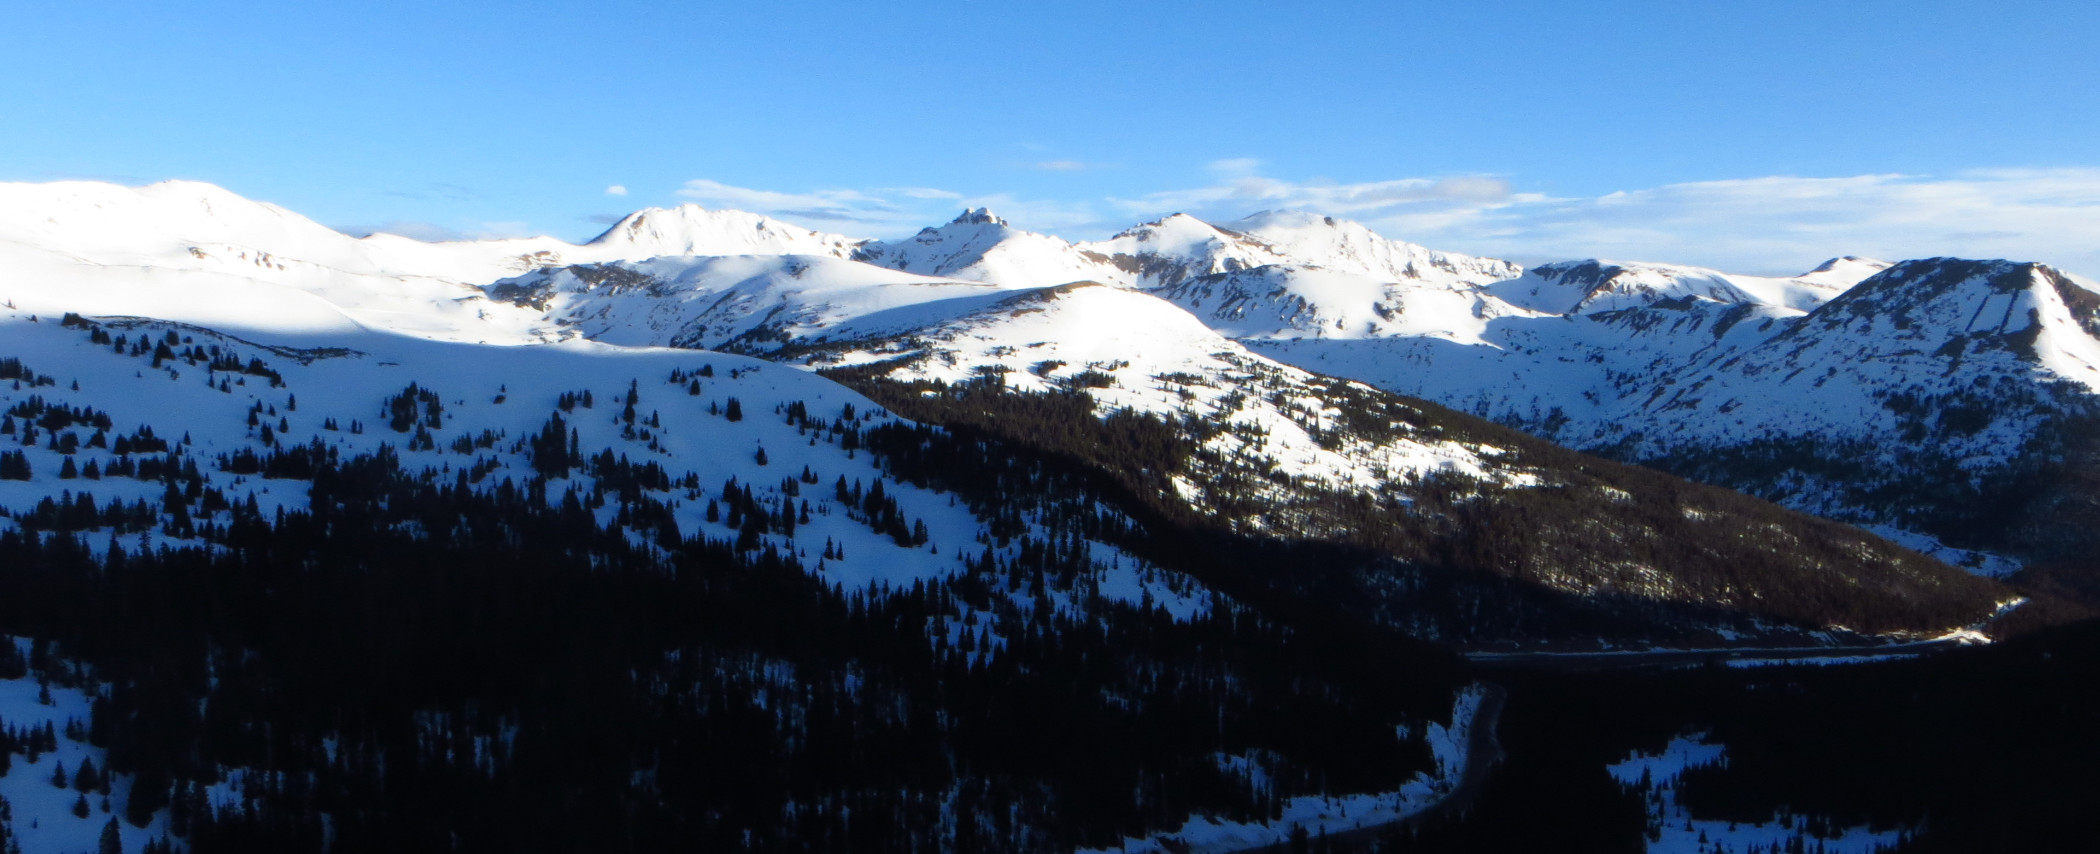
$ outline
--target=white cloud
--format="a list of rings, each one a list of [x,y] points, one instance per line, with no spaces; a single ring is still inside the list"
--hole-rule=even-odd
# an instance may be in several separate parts
[[[1601,256],[1698,264],[1745,272],[1789,272],[1839,254],[1855,254],[1897,259],[1945,255],[2042,261],[2077,271],[2100,270],[2100,169],[1979,170],[1948,176],[1869,175],[1831,178],[1772,177],[1687,183],[1613,193],[1592,199],[1531,199],[1496,205],[1456,206],[1441,223],[1422,222],[1410,239],[1445,237],[1474,247],[1499,244],[1501,252],[1559,256]]]
[[[335,226],[335,230],[353,237],[362,238],[377,233],[391,234],[427,242],[441,242],[473,239],[466,232],[429,222],[405,220],[396,220],[374,225]]]
[[[1520,258],[1607,257],[1695,264],[1742,272],[1796,272],[1833,255],[1858,254],[1894,259],[1948,255],[2039,260],[2077,271],[2100,271],[2100,168],[1981,170],[1946,176],[1878,175],[1820,178],[1782,176],[1674,184],[1584,198],[1514,192],[1505,178],[1484,175],[1402,179],[1346,184],[1289,181],[1259,175],[1259,161],[1241,158],[1208,164],[1217,179],[1207,186],[1153,193],[1133,199],[1110,199],[1106,203],[1133,221],[1181,211],[1222,223],[1262,209],[1293,208],[1355,218],[1391,237],[1462,252]]]
[[[619,197],[627,196],[629,192],[627,187],[623,185],[615,184],[607,187],[604,191],[605,195]]]
[[[1223,180],[1209,186],[1155,193],[1135,199],[1110,201],[1116,206],[1137,215],[1184,212],[1202,216],[1204,212],[1236,218],[1263,208],[1303,208],[1330,214],[1350,215],[1385,213],[1404,206],[1437,207],[1496,205],[1513,200],[1507,181],[1491,176],[1464,176],[1436,179],[1414,178],[1352,184],[1298,183],[1265,177],[1243,170],[1252,160],[1225,168],[1211,164]]]
[[[1090,168],[1088,164],[1073,160],[1052,160],[1034,163],[1032,167],[1037,170],[1071,172],[1083,171]]]

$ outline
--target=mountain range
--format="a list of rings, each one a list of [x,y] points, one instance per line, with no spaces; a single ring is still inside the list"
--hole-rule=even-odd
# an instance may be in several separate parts
[[[289,657],[272,672],[351,667],[364,649],[392,668],[451,638],[445,604],[536,650],[535,628],[472,603],[491,584],[523,614],[561,610],[547,590],[582,598],[564,625],[613,626],[637,608],[652,615],[572,651],[632,680],[606,689],[642,727],[672,740],[700,712],[661,699],[703,682],[780,721],[822,718],[815,699],[780,718],[778,693],[826,685],[823,702],[896,725],[895,736],[799,729],[770,760],[695,744],[711,761],[809,761],[812,732],[888,750],[938,736],[981,770],[919,770],[900,796],[780,780],[763,811],[703,820],[660,810],[667,790],[706,790],[708,775],[642,750],[609,774],[639,826],[683,842],[852,832],[839,804],[884,810],[960,849],[978,831],[1046,850],[1158,841],[1202,813],[1249,832],[1263,815],[1332,823],[1322,779],[1390,794],[1389,814],[1421,809],[1458,780],[1454,736],[1485,695],[1455,682],[1443,653],[1983,642],[2082,613],[2100,587],[2090,560],[2100,464],[2089,426],[2100,376],[2100,285],[2042,265],[2004,261],[1834,259],[1797,277],[1754,277],[1662,264],[1589,260],[1534,266],[1431,250],[1322,214],[1273,210],[1221,225],[1178,214],[1090,243],[1023,231],[981,208],[897,241],[824,234],[755,214],[687,207],[637,211],[581,245],[548,238],[431,243],[385,234],[357,238],[209,185],[175,182],[132,188],[88,182],[0,187],[0,447],[0,621],[101,658],[106,680],[59,679],[79,700],[132,709],[93,752],[140,791],[127,840],[174,826],[186,783],[223,787],[238,769],[267,767],[264,735],[239,722],[197,727],[181,750],[154,739],[201,701],[229,716],[275,703],[269,681],[221,680],[249,647]],[[472,769],[517,721],[432,709],[471,696],[432,686],[389,697],[402,717],[356,725],[315,717],[289,767],[320,775],[385,774],[383,759],[345,760],[322,740],[360,738],[376,756],[443,729],[447,761]],[[1076,684],[1075,712],[1100,733],[1185,729],[1189,710],[1296,704],[1281,730],[1229,726],[1139,751],[1098,739],[1103,779],[994,741],[999,717]],[[396,602],[408,590],[432,603],[396,641],[376,607],[313,640],[273,621],[203,620],[255,602],[320,611],[344,596]],[[1097,782],[1107,791],[1200,766],[1206,794],[1059,800]],[[1282,641],[1394,664],[1406,691],[1352,667],[1292,658]],[[1185,705],[1131,703],[1162,670],[1186,674]],[[410,833],[380,814],[333,813],[330,833]],[[515,590],[487,556],[500,554],[560,583]],[[700,632],[650,601],[677,602],[727,628]],[[27,851],[88,843],[15,825]],[[306,685],[296,702],[346,715],[334,690]],[[1403,735],[1374,758],[1353,752],[1371,730]],[[1307,720],[1358,736],[1349,745],[1302,737]],[[1056,829],[1057,809],[1088,810],[1089,830]],[[1146,652],[1098,665],[1111,636]],[[194,578],[210,602],[159,585]],[[378,564],[427,569],[379,583]],[[304,797],[277,777],[265,800]],[[299,566],[296,583],[249,570]],[[98,560],[101,574],[41,572]],[[897,709],[955,714],[939,727]],[[984,693],[959,706],[948,683]],[[505,691],[544,690],[523,673]]]

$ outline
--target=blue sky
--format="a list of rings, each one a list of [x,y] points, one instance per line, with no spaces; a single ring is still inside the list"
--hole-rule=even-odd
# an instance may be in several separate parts
[[[1753,273],[1797,269],[1837,253],[2017,255],[2100,273],[2100,5],[2087,2],[1382,2],[1283,7],[1253,3],[645,3],[596,2],[280,4],[226,2],[18,4],[0,17],[0,180],[206,180],[347,230],[382,228],[424,236],[544,233],[580,240],[628,209],[685,202],[760,210],[822,230],[888,237],[944,220],[964,205],[989,204],[1020,226],[1084,239],[1180,209],[1221,222],[1268,207],[1302,207],[1359,219],[1390,235],[1443,248],[1531,260],[1592,255],[1710,264]]]

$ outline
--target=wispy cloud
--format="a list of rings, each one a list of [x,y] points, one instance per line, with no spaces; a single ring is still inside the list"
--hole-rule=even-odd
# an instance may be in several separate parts
[[[604,194],[608,196],[623,197],[629,194],[628,188],[624,185],[614,184],[605,188]]]
[[[962,197],[959,201],[960,208],[988,208],[1016,227],[1027,230],[1051,233],[1075,240],[1094,235],[1104,229],[1119,229],[1130,224],[1105,220],[1098,206],[1088,201],[1063,201],[1027,199],[1003,193]]]
[[[1078,160],[1055,160],[1043,161],[1032,164],[1033,169],[1044,171],[1073,172],[1084,171],[1092,167],[1088,164]]]
[[[906,211],[895,202],[870,192],[850,189],[833,189],[802,193],[792,193],[739,187],[708,179],[696,179],[687,182],[677,193],[679,197],[711,207],[731,208],[802,220],[815,220],[835,228],[840,223],[870,226],[894,225],[907,218]]]
[[[1245,172],[1220,176],[1228,179],[1203,187],[1158,192],[1134,199],[1111,199],[1109,203],[1136,216],[1180,212],[1238,217],[1265,208],[1300,208],[1341,215],[1380,215],[1413,208],[1428,209],[1491,207],[1537,198],[1513,195],[1506,181],[1492,176],[1463,176],[1437,179],[1413,178],[1352,184],[1298,183]]]
[[[433,182],[418,189],[384,191],[384,195],[421,201],[437,200],[452,201],[477,201],[483,199],[483,194],[474,188],[457,184],[441,182]]]
[[[879,193],[887,193],[903,196],[907,198],[927,200],[958,200],[962,198],[962,194],[951,191],[933,188],[913,187],[893,188],[875,191]]]
[[[439,242],[500,239],[532,236],[538,234],[526,222],[480,222],[466,228],[456,228],[428,222],[409,220],[397,220],[369,226],[336,226],[335,230],[354,237],[366,237],[376,233],[385,233],[427,242]]]

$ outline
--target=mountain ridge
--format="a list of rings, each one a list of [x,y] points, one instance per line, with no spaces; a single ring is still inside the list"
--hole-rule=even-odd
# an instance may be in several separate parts
[[[1267,356],[1453,405],[1582,448],[1667,466],[1850,521],[1913,530],[1932,507],[1875,508],[1866,487],[1830,480],[1838,474],[1748,477],[1701,464],[1672,464],[1673,447],[1730,453],[1807,423],[1870,443],[1874,430],[1915,445],[1920,424],[1879,404],[1800,407],[1774,391],[1705,401],[1711,388],[1752,382],[1737,369],[1803,337],[1810,321],[1832,337],[1849,327],[1834,322],[1858,282],[1887,281],[1885,263],[1843,255],[1792,278],[1748,277],[1673,265],[1588,260],[1523,268],[1388,240],[1355,223],[1303,212],[1268,211],[1220,227],[1179,214],[1134,227],[1106,241],[1076,244],[1020,230],[981,207],[901,241],[869,241],[809,231],[760,216],[688,206],[638,210],[585,245],[545,239],[431,244],[390,236],[343,238],[293,214],[204,185],[175,183],[137,190],[100,185],[10,185],[0,197],[81,196],[70,207],[87,223],[153,219],[116,210],[124,202],[211,227],[135,227],[133,238],[93,227],[51,230],[67,217],[0,215],[0,239],[16,269],[80,283],[64,301],[48,301],[37,290],[13,295],[37,311],[153,316],[269,336],[272,329],[380,329],[422,337],[518,344],[586,337],[644,346],[725,347],[751,353],[898,333],[970,311],[1003,291],[1083,280],[1151,291]],[[2019,386],[2087,372],[2100,357],[2051,315],[2028,347],[2053,366],[2038,374],[1985,370]],[[1989,460],[2012,461],[2036,434],[2084,410],[2068,403],[2017,417],[1961,440]],[[1897,358],[1896,351],[1831,352],[1821,370],[1856,371]],[[1876,401],[1942,400],[1952,389],[1876,387],[1860,392]],[[36,247],[40,238],[130,262],[98,265]],[[2070,277],[2050,271],[2055,306],[2089,291]],[[1940,359],[1942,370],[1977,369],[1990,361],[1965,348],[1968,358]],[[2019,553],[2022,547],[1954,533],[1956,541]],[[2007,301],[1996,307],[2003,327],[2020,311]],[[2061,393],[2037,387],[2014,394],[2050,400]],[[280,238],[295,244],[271,250],[252,245]],[[230,223],[262,222],[249,237]],[[1705,440],[1658,446],[1667,435]],[[2091,307],[2080,307],[2076,324],[2092,324]],[[1971,460],[1956,467],[1974,473],[1991,467]],[[656,256],[727,249],[736,254]],[[273,321],[253,320],[262,304]]]

